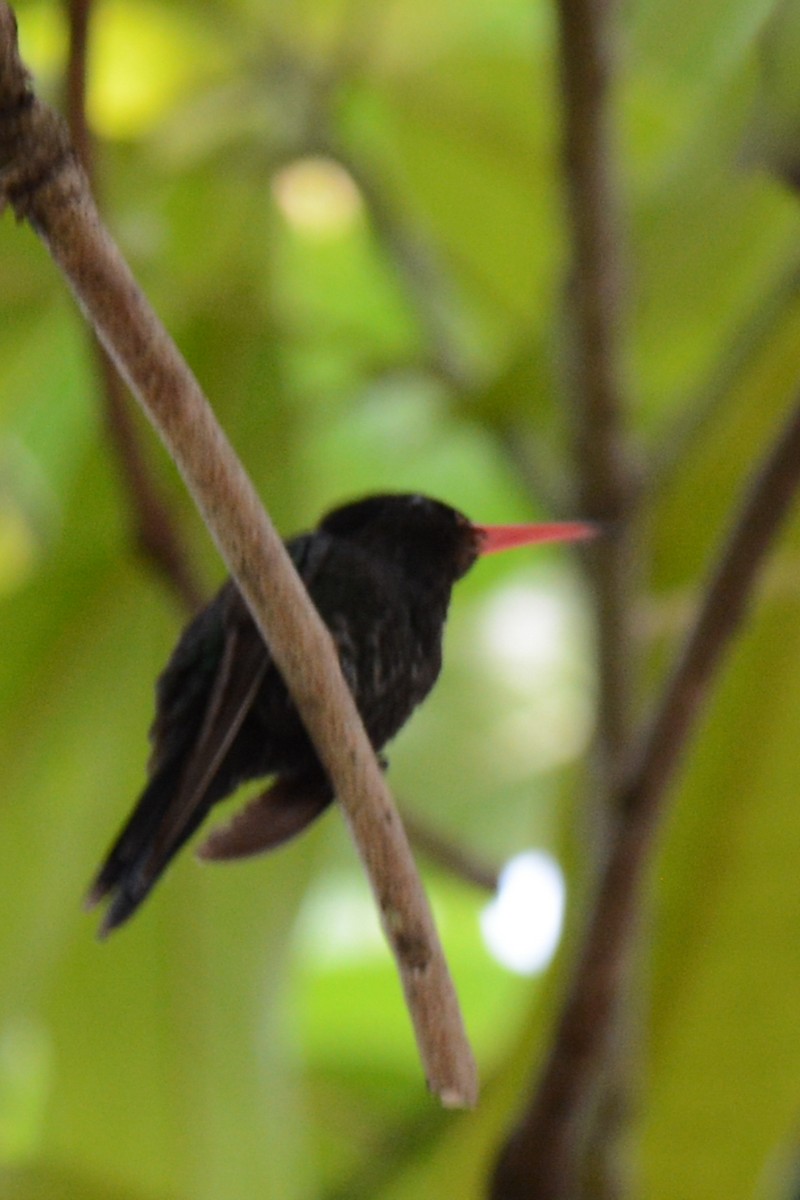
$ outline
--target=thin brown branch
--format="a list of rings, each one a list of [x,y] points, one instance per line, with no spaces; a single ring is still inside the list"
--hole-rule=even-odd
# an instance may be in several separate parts
[[[458,308],[453,286],[423,232],[396,210],[381,179],[361,158],[350,154],[344,146],[328,136],[323,143],[324,149],[339,161],[353,178],[363,198],[374,232],[391,262],[411,304],[430,348],[431,368],[442,380],[458,391],[474,385],[475,369],[456,327]]]
[[[86,96],[88,65],[89,37],[93,0],[67,0],[65,5],[68,27],[68,52],[65,85],[65,113],[74,151],[94,187],[94,148],[86,117]]]
[[[637,487],[626,417],[623,340],[626,311],[623,237],[612,104],[614,7],[610,0],[557,0],[558,46],[563,127],[563,167],[572,255],[568,295],[569,341],[578,511],[604,525],[607,536],[586,551],[585,559],[595,609],[598,679],[597,726],[590,786],[596,859],[590,865],[603,885],[603,868],[623,832],[617,794],[630,748],[634,645],[635,556],[630,527]],[[625,957],[614,961],[614,973],[602,976],[602,999],[608,1014],[602,1038],[587,1037],[584,1025],[571,1014],[594,1010],[597,997],[589,988],[581,957],[545,1068],[513,1135],[501,1152],[491,1191],[493,1200],[518,1200],[533,1196],[546,1200],[576,1200],[593,1144],[610,1155],[608,1131],[599,1127],[604,1115],[624,1104],[625,1082],[612,1063],[626,990]],[[581,954],[602,957],[603,939],[598,943],[593,908]],[[603,1083],[619,1094],[613,1103],[599,1092]]]
[[[456,843],[430,826],[427,822],[406,812],[402,816],[410,841],[417,851],[446,871],[481,889],[491,892],[496,892],[498,885],[499,871],[473,852]]]
[[[537,1093],[499,1162],[492,1193],[494,1200],[534,1196],[541,1200],[563,1200],[576,1194],[572,1154],[574,1113],[580,1109],[594,1063],[604,1060],[604,1049],[617,1026],[616,1017],[636,930],[643,880],[665,799],[704,709],[705,700],[745,614],[770,549],[800,485],[800,399],[750,487],[650,727],[621,794],[623,819],[602,879],[584,945]]]
[[[729,409],[732,395],[776,335],[800,294],[800,260],[796,259],[787,265],[765,294],[759,295],[753,307],[730,338],[727,350],[715,364],[707,381],[698,389],[697,394],[678,406],[679,415],[673,427],[660,432],[649,466],[645,500],[652,501],[674,482],[675,473],[683,467],[687,456],[707,432],[714,430],[720,413]]]
[[[651,823],[656,818],[663,795],[675,774],[688,741],[699,718],[709,689],[725,652],[743,618],[770,547],[793,502],[800,480],[800,399],[750,487],[737,520],[711,580],[700,611],[667,686],[665,694],[622,795],[622,807],[628,818]]]
[[[572,279],[569,300],[573,328],[572,357],[575,404],[575,448],[579,490],[578,511],[603,523],[613,533],[587,555],[597,608],[599,673],[598,744],[607,781],[613,781],[625,756],[630,729],[632,553],[627,524],[635,494],[635,480],[626,426],[621,338],[625,318],[624,273],[619,196],[611,109],[613,5],[603,0],[562,0],[558,3],[560,72],[564,123],[564,167],[573,249]]]
[[[537,452],[525,429],[512,418],[495,422],[493,429],[498,445],[533,505],[542,505],[554,518],[565,519],[572,512],[564,481],[557,476],[557,471],[545,460],[545,455]]]
[[[204,600],[204,593],[185,546],[148,465],[144,448],[134,421],[124,383],[96,336],[91,333],[99,380],[105,424],[122,481],[134,543],[189,612],[196,610]],[[67,122],[73,147],[95,193],[94,172],[94,147],[86,117],[86,92],[88,45],[93,0],[68,0],[69,51],[67,63],[65,98]]]
[[[451,979],[399,817],[341,671],[330,636],[309,599],[281,541],[195,379],[137,285],[101,221],[62,122],[36,98],[18,54],[15,21],[9,5],[1,3],[0,20],[0,199],[12,206],[18,218],[28,220],[49,249],[97,333],[174,458],[285,679],[343,807],[377,899],[387,936],[396,956],[429,1085],[447,1106],[474,1104],[477,1088],[475,1068]]]

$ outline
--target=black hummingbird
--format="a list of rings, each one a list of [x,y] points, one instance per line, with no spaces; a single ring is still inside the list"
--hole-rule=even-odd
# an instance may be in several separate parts
[[[175,854],[204,820],[210,808],[247,780],[272,775],[274,783],[200,850],[206,858],[229,858],[274,847],[300,831],[332,801],[334,793],[284,683],[236,585],[230,579],[186,627],[157,685],[157,710],[150,736],[149,782],[103,864],[89,893],[88,906],[111,897],[100,933],[108,933],[132,915]],[[383,493],[333,509],[314,530],[287,541],[288,553],[335,642],[341,667],[376,752],[393,737],[432,688],[441,670],[442,635],[452,588],[482,554],[529,543],[587,538],[596,530],[582,522],[542,525],[478,526],[450,506],[421,495]]]

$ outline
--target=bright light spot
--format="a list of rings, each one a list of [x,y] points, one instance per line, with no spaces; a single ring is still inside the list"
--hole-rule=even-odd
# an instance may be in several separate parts
[[[88,107],[92,128],[110,138],[136,137],[161,123],[165,112],[187,91],[203,69],[216,60],[219,48],[209,39],[200,35],[188,17],[173,9],[144,0],[134,7],[121,0],[108,0],[98,11],[93,31],[94,39],[88,97]]]
[[[593,715],[593,687],[585,625],[577,597],[568,589],[548,581],[512,583],[491,596],[480,613],[477,644],[481,646],[487,669],[510,694],[498,710],[498,716],[490,741],[496,760],[495,769],[501,769],[510,778],[551,770],[578,757],[583,752],[591,734]]]
[[[526,584],[513,584],[497,592],[488,602],[483,619],[483,633],[491,657],[511,683],[525,684],[534,672],[558,669],[563,661],[565,644],[569,635],[570,621],[563,595],[553,589]]]
[[[289,164],[274,174],[272,188],[275,201],[289,224],[300,232],[317,236],[332,236],[348,231],[359,218],[362,208],[361,194],[349,173],[336,161],[322,157],[308,157]]]
[[[367,888],[342,879],[329,879],[323,881],[311,891],[300,913],[297,929],[299,949],[317,967],[333,967],[379,956],[385,954],[385,944],[372,898]]]
[[[565,886],[562,873],[552,857],[540,851],[530,851],[515,857],[503,869],[497,896],[482,912],[480,920],[483,937],[490,952],[503,966],[520,974],[534,974],[545,969],[556,950],[562,930],[565,901]]]

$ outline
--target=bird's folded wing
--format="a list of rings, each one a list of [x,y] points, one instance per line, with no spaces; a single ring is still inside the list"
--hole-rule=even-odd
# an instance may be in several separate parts
[[[159,828],[154,844],[153,859],[157,864],[181,836],[199,808],[206,807],[214,779],[253,705],[270,663],[268,656],[258,637],[252,654],[242,645],[252,631],[237,623],[228,630],[222,656],[197,740],[187,760],[178,791]]]

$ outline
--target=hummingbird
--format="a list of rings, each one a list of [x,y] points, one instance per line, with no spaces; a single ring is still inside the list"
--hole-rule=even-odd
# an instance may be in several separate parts
[[[109,899],[99,935],[105,936],[132,916],[172,859],[203,822],[212,807],[247,781],[269,777],[273,783],[199,850],[208,859],[234,858],[276,847],[300,832],[332,802],[335,793],[283,680],[235,582],[229,579],[186,627],[156,685],[156,714],[150,733],[149,780],[124,827],[112,845],[87,896],[87,908]],[[316,528],[287,540],[288,553],[334,642],[342,670],[376,754],[396,734],[436,682],[441,669],[443,632],[453,586],[482,555],[532,543],[579,540],[593,536],[597,529],[588,522],[493,526],[477,525],[451,506],[419,494],[376,494],[337,507],[322,518]]]

